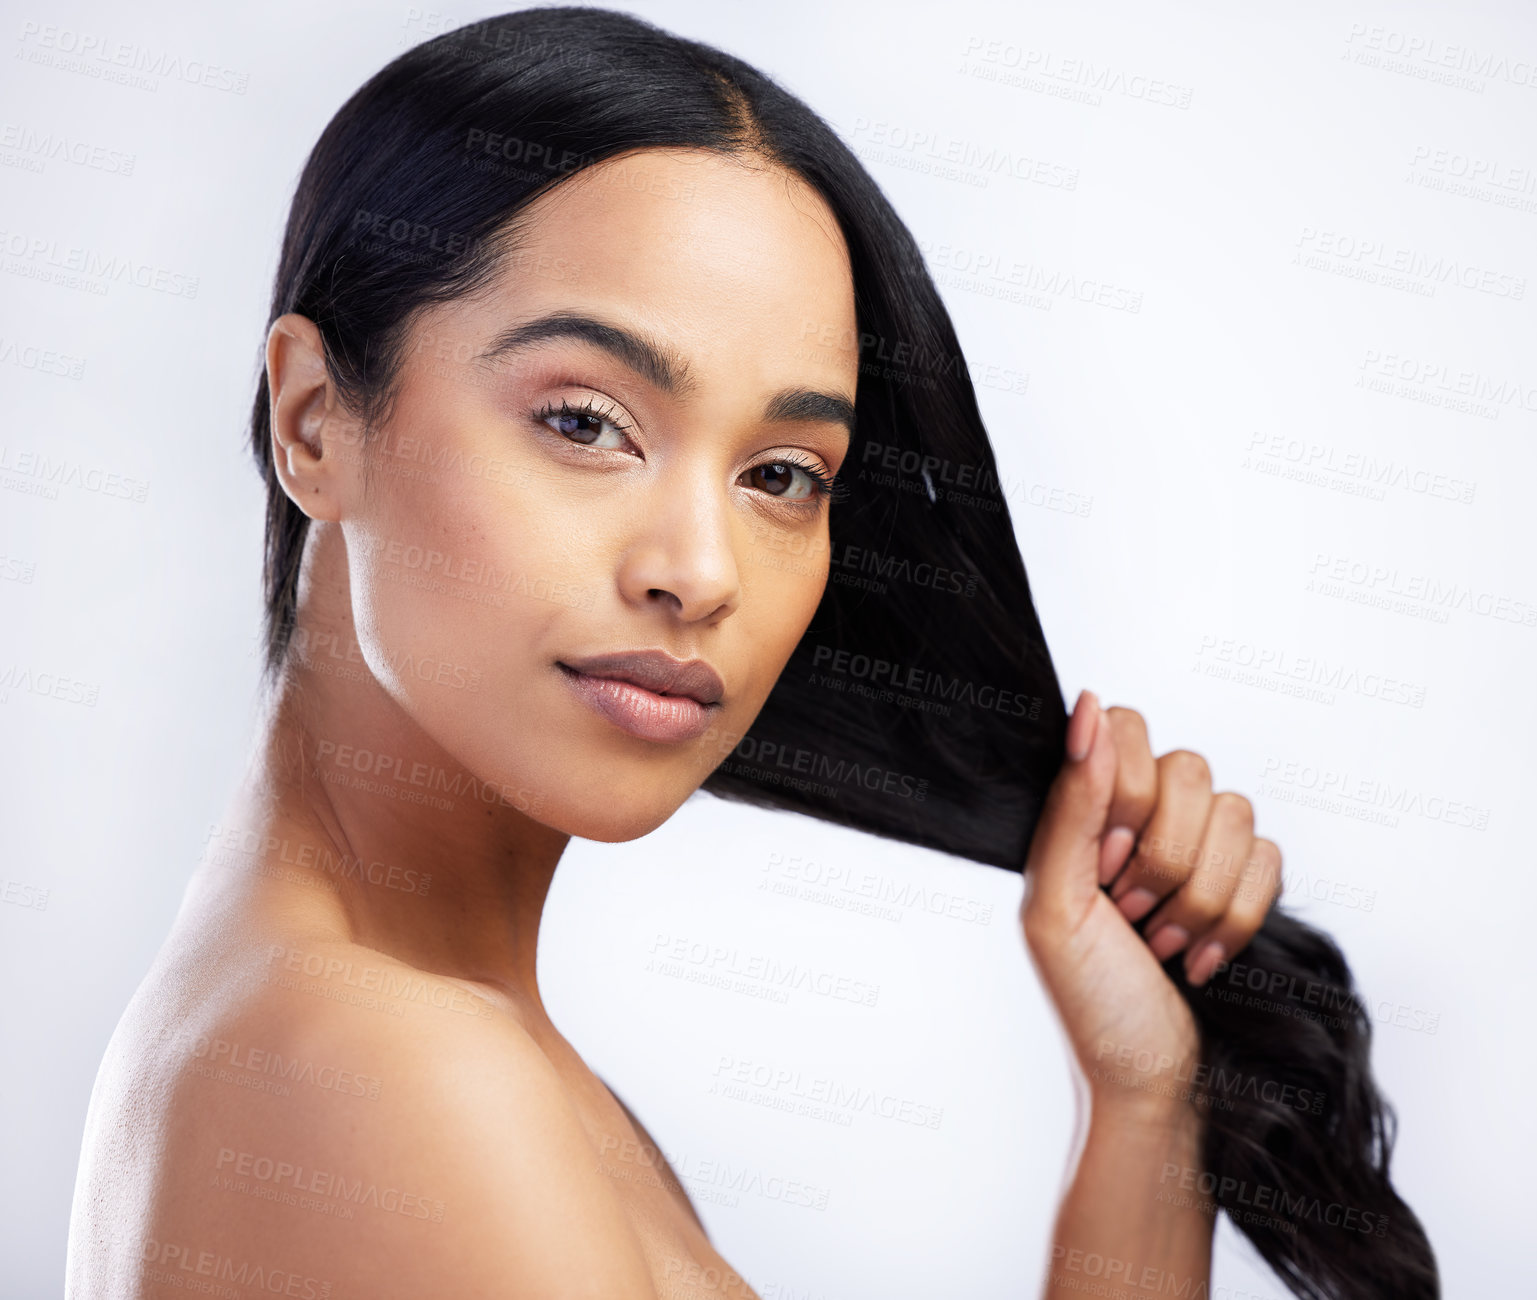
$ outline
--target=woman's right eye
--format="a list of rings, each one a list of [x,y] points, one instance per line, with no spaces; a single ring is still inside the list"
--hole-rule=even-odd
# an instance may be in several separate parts
[[[625,434],[627,427],[612,415],[590,405],[572,406],[562,400],[559,408],[550,407],[540,413],[539,417],[556,432],[576,444],[607,449],[622,449],[627,441]]]

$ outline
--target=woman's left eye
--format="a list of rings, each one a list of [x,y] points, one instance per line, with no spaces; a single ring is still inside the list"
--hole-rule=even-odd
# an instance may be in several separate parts
[[[563,401],[558,411],[552,408],[541,413],[540,418],[557,433],[580,445],[619,450],[625,445],[627,426],[592,406],[572,407]]]
[[[783,500],[811,501],[830,492],[831,479],[813,466],[790,460],[780,460],[760,464],[745,472],[742,479],[752,480],[749,484]]]

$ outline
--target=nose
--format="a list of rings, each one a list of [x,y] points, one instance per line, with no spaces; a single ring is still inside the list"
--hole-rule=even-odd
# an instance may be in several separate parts
[[[733,545],[731,506],[722,487],[696,480],[685,492],[675,479],[671,491],[650,497],[638,512],[637,530],[620,563],[619,582],[622,597],[636,607],[659,606],[671,609],[683,622],[716,622],[734,612],[741,600],[739,572]]]

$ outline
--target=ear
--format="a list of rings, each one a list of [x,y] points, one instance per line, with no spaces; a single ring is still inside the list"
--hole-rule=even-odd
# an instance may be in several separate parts
[[[286,494],[312,520],[339,520],[353,504],[361,481],[362,424],[346,410],[325,367],[324,348],[318,327],[307,317],[290,312],[273,321],[266,342],[266,366],[269,391],[269,422],[275,471]]]

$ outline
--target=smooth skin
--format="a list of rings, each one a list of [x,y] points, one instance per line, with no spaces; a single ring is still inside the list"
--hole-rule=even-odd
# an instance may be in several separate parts
[[[542,1005],[535,964],[541,910],[568,837],[629,841],[663,824],[745,734],[810,621],[827,581],[828,510],[806,469],[835,475],[848,452],[848,430],[833,417],[769,418],[787,388],[853,399],[858,375],[852,275],[837,222],[815,191],[776,167],[693,150],[645,150],[580,172],[533,203],[516,249],[480,293],[429,308],[411,321],[397,395],[369,438],[328,375],[314,322],[293,314],[273,322],[266,348],[275,462],[284,492],[309,516],[293,649],[259,726],[246,775],[215,825],[171,931],[110,1042],[91,1100],[71,1222],[66,1293],[74,1300],[180,1294],[193,1277],[296,1296],[420,1297],[755,1298],[715,1248],[652,1137],[558,1031]],[[1085,1088],[1087,1132],[1054,1234],[1066,1267],[1081,1245],[1206,1278],[1212,1220],[1154,1198],[1160,1163],[1195,1158],[1199,1119],[1192,1105],[1099,1069],[1106,1041],[1184,1058],[1197,1050],[1193,1024],[1149,945],[1100,886],[1151,891],[1166,931],[1193,952],[1211,938],[1240,952],[1279,889],[1279,858],[1238,795],[1213,795],[1204,762],[1182,750],[1153,760],[1140,716],[1082,696],[1069,731],[1070,751],[1032,847],[1021,914],[1027,946],[1067,1031]],[[572,691],[558,660],[645,647],[710,662],[726,684],[709,732],[694,741],[646,741],[616,727]],[[498,335],[554,312],[578,313],[622,329],[668,355],[667,366],[569,336],[485,358]],[[600,404],[597,417],[549,415],[561,405]]]

